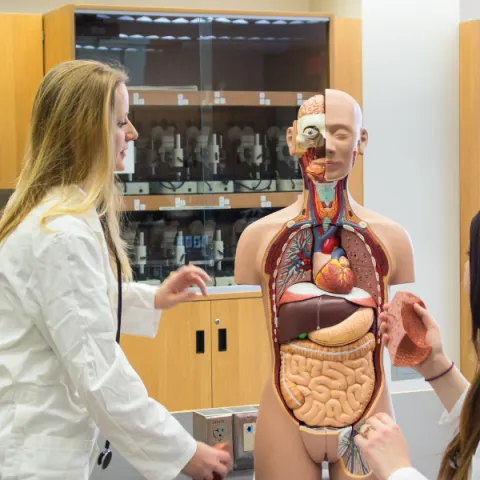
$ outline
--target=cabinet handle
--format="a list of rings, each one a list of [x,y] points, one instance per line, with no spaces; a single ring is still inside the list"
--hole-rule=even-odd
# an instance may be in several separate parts
[[[204,330],[200,330],[196,331],[196,353],[199,354],[204,354],[205,352],[205,334]]]
[[[223,352],[227,351],[227,331],[224,327],[223,329],[218,329],[218,350],[219,352]]]

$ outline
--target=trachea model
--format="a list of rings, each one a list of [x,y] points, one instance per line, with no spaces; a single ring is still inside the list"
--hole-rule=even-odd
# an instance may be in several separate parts
[[[235,280],[237,284],[261,285],[273,358],[272,375],[265,387],[260,404],[255,437],[255,480],[318,480],[321,476],[321,462],[328,462],[331,480],[352,479],[374,479],[373,475],[355,445],[356,426],[366,418],[379,412],[393,414],[383,368],[383,349],[378,331],[378,315],[387,298],[388,285],[414,282],[413,254],[409,236],[401,226],[356,203],[348,192],[348,177],[358,155],[363,155],[369,136],[362,126],[362,112],[355,100],[344,92],[328,90],[323,94],[309,99],[299,108],[298,119],[286,133],[290,154],[298,157],[303,178],[303,193],[295,203],[249,225],[241,235],[236,252]]]

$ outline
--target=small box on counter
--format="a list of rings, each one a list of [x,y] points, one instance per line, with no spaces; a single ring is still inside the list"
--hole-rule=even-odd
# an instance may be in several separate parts
[[[193,435],[195,439],[211,446],[227,443],[233,446],[233,455],[234,463],[233,470],[251,470],[254,466],[254,443],[258,406],[243,406],[241,407],[220,408],[214,409],[198,410],[193,412]]]
[[[233,434],[234,469],[235,470],[246,470],[253,469],[254,465],[254,443],[258,410],[258,406],[245,406],[243,407],[233,407],[226,410],[232,411]]]
[[[226,409],[219,408],[217,409],[209,409],[193,411],[193,436],[196,440],[211,446],[226,442],[233,444],[232,425],[232,412]]]

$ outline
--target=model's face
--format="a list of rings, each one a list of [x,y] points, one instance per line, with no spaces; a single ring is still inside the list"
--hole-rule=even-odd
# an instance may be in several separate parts
[[[352,170],[357,152],[357,145],[360,138],[360,125],[357,124],[355,117],[354,105],[345,98],[334,95],[329,95],[327,92],[326,99],[326,168],[325,179],[328,181],[336,181],[345,178]]]
[[[116,121],[114,129],[115,167],[114,165],[115,171],[122,171],[125,169],[124,160],[126,155],[126,151],[128,147],[128,142],[136,140],[139,135],[128,118],[129,110],[129,101],[127,87],[122,82],[117,89],[115,103],[115,121]]]
[[[350,173],[355,162],[357,153],[363,154],[368,138],[366,130],[361,127],[361,113],[359,108],[350,96],[334,90],[327,90],[325,96],[319,96],[311,100],[307,108],[308,114],[300,117],[288,131],[287,136],[291,155],[295,154],[299,159],[303,171],[309,176],[320,182],[331,182],[343,179]],[[325,98],[325,107],[323,107],[323,98]]]

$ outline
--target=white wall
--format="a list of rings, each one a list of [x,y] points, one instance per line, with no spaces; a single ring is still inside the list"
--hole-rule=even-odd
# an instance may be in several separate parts
[[[364,163],[364,177],[365,205],[403,225],[409,232],[415,249],[416,271],[416,284],[403,287],[421,296],[440,325],[448,354],[458,364],[460,354],[459,339],[459,283],[460,279],[459,242],[458,94],[458,42],[459,0],[363,0],[363,88],[364,122],[370,134],[370,140]],[[393,391],[425,388],[424,380],[393,382]]]
[[[460,22],[466,21],[480,19],[480,2],[477,0],[460,0]]]

